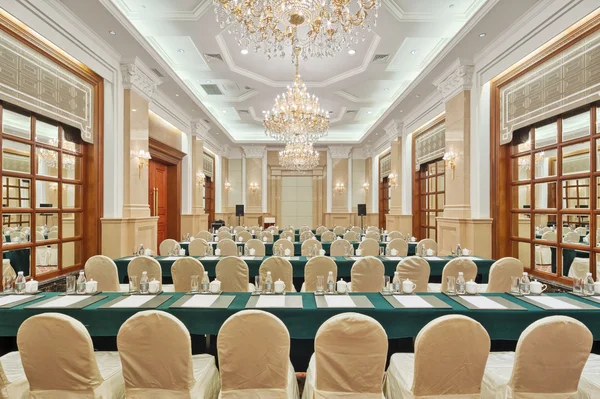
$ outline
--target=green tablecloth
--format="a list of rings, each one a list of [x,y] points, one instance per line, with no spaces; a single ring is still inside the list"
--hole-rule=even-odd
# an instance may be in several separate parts
[[[599,310],[555,311],[543,310],[505,294],[496,294],[527,309],[526,311],[506,310],[469,310],[442,294],[433,294],[452,307],[451,309],[394,309],[379,293],[360,294],[366,295],[375,307],[368,309],[351,309],[353,311],[373,317],[382,325],[390,339],[415,337],[426,324],[437,317],[450,314],[459,314],[466,315],[480,322],[489,334],[492,340],[517,340],[523,330],[536,320],[553,315],[568,315],[581,321],[592,331],[595,341],[600,341],[600,305],[595,305]],[[23,309],[34,302],[9,309],[0,309],[0,336],[15,336],[19,327],[24,320],[33,315],[45,312],[60,312],[76,318],[84,324],[92,336],[116,336],[122,323],[138,311],[138,309],[98,309],[103,304],[121,295],[117,293],[102,293],[109,297],[82,309],[45,310],[41,309]],[[230,294],[237,295],[228,309],[168,309],[183,293],[167,293],[174,296],[157,308],[172,314],[184,323],[191,334],[217,334],[224,321],[233,314],[244,309],[251,294],[245,293]],[[313,339],[320,325],[334,315],[349,311],[349,309],[317,309],[313,293],[287,295],[303,295],[303,309],[271,309],[267,310],[283,321],[293,339]],[[46,297],[54,296],[58,293],[45,293]]]
[[[22,248],[24,249],[11,250],[7,250],[3,251],[2,255],[3,259],[10,259],[11,265],[17,273],[21,270],[26,277],[30,275],[30,248]]]
[[[355,261],[344,257],[334,257],[336,263],[338,268],[338,276],[347,279],[350,277],[350,270]],[[490,267],[495,260],[479,259],[474,261],[478,267],[478,274],[482,277],[478,280],[487,284]],[[439,260],[428,260],[431,269],[430,276],[441,276],[443,267],[453,258],[447,257],[439,257]],[[293,267],[293,277],[299,278],[304,276],[304,268],[308,258],[299,256],[297,260],[291,259],[290,262]],[[128,264],[132,257],[115,259],[118,270],[119,280],[124,283]],[[161,265],[163,277],[171,277],[171,267],[176,258],[156,257]],[[253,259],[245,260],[248,265],[250,278],[253,279],[258,273],[259,268],[264,258],[260,257],[256,257]],[[215,277],[215,269],[218,259],[204,259],[201,257],[197,257],[202,263],[206,271],[208,271],[210,277]],[[382,258],[381,259],[385,267],[385,274],[392,277],[399,261]]]

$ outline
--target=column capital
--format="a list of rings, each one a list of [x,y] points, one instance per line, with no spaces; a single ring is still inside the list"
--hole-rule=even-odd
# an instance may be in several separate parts
[[[365,158],[371,158],[375,155],[374,152],[373,146],[369,145],[366,145],[363,151]]]
[[[205,140],[208,135],[208,133],[210,129],[209,125],[207,124],[202,120],[198,119],[199,120],[193,120],[191,123],[191,130],[192,136],[194,136],[202,140]]]
[[[152,70],[148,67],[137,57],[135,57],[120,64],[120,67],[122,74],[123,85],[125,89],[132,89],[142,96],[149,102],[151,102],[152,98],[158,87],[162,82],[162,80],[156,76]]]
[[[432,82],[441,94],[445,103],[447,102],[457,94],[463,91],[472,89],[474,66],[472,65],[472,61],[458,58],[453,64],[436,79]]]
[[[387,137],[392,141],[401,136],[403,132],[403,123],[404,122],[393,119],[384,127],[384,130]]]
[[[227,145],[223,145],[220,150],[219,153],[222,157],[227,157],[229,153],[230,149],[231,148]]]
[[[340,159],[349,158],[351,150],[352,150],[352,146],[328,146],[328,150],[330,155],[332,159]]]
[[[247,158],[262,158],[267,155],[266,154],[266,146],[256,146],[252,145],[254,146],[243,146],[242,148],[246,159]]]

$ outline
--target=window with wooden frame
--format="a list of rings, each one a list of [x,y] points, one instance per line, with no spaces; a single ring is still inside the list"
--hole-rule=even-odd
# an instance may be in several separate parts
[[[507,176],[510,188],[509,202],[510,216],[509,224],[510,238],[510,249],[513,256],[521,260],[525,267],[535,274],[557,278],[582,277],[589,271],[595,276],[599,273],[597,262],[600,242],[600,232],[596,229],[600,224],[600,200],[598,196],[600,189],[600,109],[596,103],[514,132],[510,150],[509,172]]]
[[[208,225],[211,226],[215,219],[215,185],[213,181],[213,176],[215,165],[215,159],[210,155],[205,153],[203,156],[203,168],[205,176],[203,191],[203,204],[205,212],[208,216]]]
[[[434,160],[421,166],[416,176],[418,197],[418,238],[422,239],[426,238],[437,239],[437,223],[436,218],[442,215],[444,209],[445,197],[445,165],[443,160]]]
[[[83,225],[84,210],[83,199],[84,154],[83,144],[78,130],[22,110],[5,103],[0,105],[2,181],[2,212],[3,257],[11,260],[11,266],[17,271],[23,271],[24,275],[34,277],[49,274],[55,275],[70,268],[82,267]]]

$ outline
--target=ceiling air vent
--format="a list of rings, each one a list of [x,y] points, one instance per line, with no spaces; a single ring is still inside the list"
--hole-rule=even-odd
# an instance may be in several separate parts
[[[216,61],[223,61],[223,59],[221,55],[217,53],[218,54],[213,54],[205,53],[204,56],[206,58],[207,62]]]
[[[206,124],[210,124],[210,120],[206,119],[203,120]]]
[[[249,115],[249,111],[247,110],[237,110],[238,114],[241,115]]]
[[[164,78],[164,75],[156,68],[152,68],[151,70],[160,78]]]
[[[214,84],[202,84],[201,86],[208,96],[209,95],[223,95],[223,94],[219,88],[218,85]]]
[[[357,110],[348,110],[347,109],[346,114],[352,115],[357,113]]]
[[[373,58],[372,63],[374,63],[383,64],[388,62],[390,57],[390,54],[375,54]]]

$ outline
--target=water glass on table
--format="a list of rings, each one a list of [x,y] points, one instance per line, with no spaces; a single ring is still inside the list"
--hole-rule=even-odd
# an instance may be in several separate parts
[[[129,276],[129,293],[137,293],[139,288],[137,276]]]
[[[315,293],[318,294],[323,294],[324,292],[324,276],[320,275],[321,276],[317,276],[316,288]]]
[[[260,275],[256,275],[255,278],[255,293],[259,293],[258,294],[262,293],[262,278]]]
[[[573,285],[573,293],[576,294],[581,295],[583,294],[583,290],[584,280],[580,278],[574,278]]]
[[[446,293],[452,295],[454,295],[456,292],[456,278],[453,276],[447,276],[447,281]]]
[[[390,276],[383,275],[383,284],[382,293],[387,294],[391,293],[390,292]]]
[[[76,290],[76,276],[72,275],[70,275],[66,277],[66,294],[75,294]]]
[[[199,275],[192,275],[191,278],[191,287],[190,292],[193,293],[197,293],[199,290],[200,280]]]
[[[518,276],[512,276],[511,279],[510,293],[512,294],[519,295],[520,293],[520,284],[519,286],[520,281],[520,277]]]
[[[5,276],[3,279],[3,291],[5,294],[8,293],[12,293],[13,291],[13,282],[14,280],[12,276]]]

